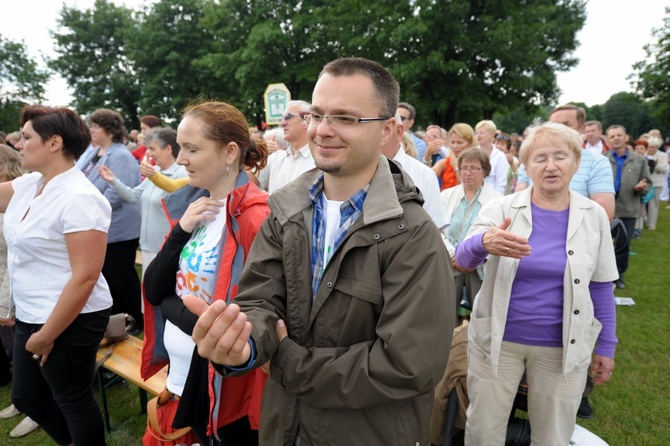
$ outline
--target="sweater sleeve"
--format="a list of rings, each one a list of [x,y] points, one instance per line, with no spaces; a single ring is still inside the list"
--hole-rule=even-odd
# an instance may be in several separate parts
[[[185,307],[182,299],[175,293],[170,294],[172,295],[165,296],[160,304],[161,311],[166,318],[168,320],[175,325],[182,331],[188,335],[192,335],[193,329],[198,319],[198,317]]]
[[[191,234],[183,230],[178,223],[172,230],[165,243],[154,260],[150,263],[145,272],[143,283],[145,296],[152,305],[161,305],[162,300],[175,293],[176,275],[179,265],[179,257],[183,248],[190,239]]]
[[[598,337],[595,353],[602,356],[612,358],[614,357],[615,349],[618,340],[616,336],[616,310],[613,292],[612,282],[591,282],[589,288],[593,302],[595,318],[602,324],[602,329]]]
[[[459,264],[465,268],[474,269],[484,264],[489,254],[483,246],[483,238],[485,233],[478,233],[480,234],[475,234],[462,241],[456,248],[456,258]]]
[[[169,193],[173,192],[188,184],[188,177],[172,179],[158,172],[157,172],[152,176],[147,178],[159,188],[164,190]]]

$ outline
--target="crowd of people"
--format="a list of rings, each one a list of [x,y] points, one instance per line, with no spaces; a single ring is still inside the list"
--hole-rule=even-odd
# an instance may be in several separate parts
[[[0,384],[12,384],[12,406],[0,412],[0,418],[26,413],[28,421],[18,437],[40,427],[59,445],[105,445],[103,421],[91,388],[96,353],[111,314],[128,313],[136,322],[133,334],[143,332],[142,377],[148,378],[169,363],[166,387],[159,399],[163,407],[171,406],[169,429],[191,428],[178,443],[191,445],[442,444],[443,425],[435,426],[433,393],[448,367],[453,330],[467,326],[467,360],[460,356],[468,411],[462,414],[466,445],[503,445],[520,382],[527,386],[532,445],[568,445],[577,417],[593,417],[589,394],[612,377],[617,340],[614,289],[625,289],[631,240],[656,227],[661,199],[668,199],[668,152],[658,129],[632,139],[623,126],[587,121],[584,109],[570,104],[554,108],[546,122],[534,122],[521,134],[503,131],[491,120],[417,129],[415,107],[400,100],[400,87],[390,72],[374,61],[345,57],[327,64],[319,75],[310,101],[289,101],[278,127],[264,132],[250,128],[243,114],[231,104],[207,100],[186,106],[175,131],[150,114],[140,118],[141,129],[128,132],[118,111],[95,109],[84,119],[71,109],[36,105],[21,110],[20,130],[0,140],[0,211],[3,218],[0,260],[0,329],[13,338],[13,347],[0,350]],[[612,225],[623,228],[622,249],[613,250]],[[140,248],[142,273],[134,269]],[[146,434],[144,445],[161,444]]]

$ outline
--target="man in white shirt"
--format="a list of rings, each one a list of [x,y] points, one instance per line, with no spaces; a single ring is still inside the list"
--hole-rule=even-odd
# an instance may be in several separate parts
[[[601,122],[593,120],[595,121],[589,121],[584,124],[584,132],[586,139],[583,148],[597,155],[602,155],[611,149],[602,139],[603,133]]]
[[[490,187],[504,195],[507,182],[507,175],[509,168],[509,164],[504,153],[495,147],[493,143],[496,134],[497,128],[494,122],[489,120],[483,120],[478,123],[475,128],[475,134],[478,147],[486,152],[489,157],[491,165],[491,171],[484,181]]]
[[[436,175],[433,170],[416,159],[406,154],[401,143],[404,131],[404,125],[398,112],[396,112],[396,125],[393,136],[381,149],[383,155],[399,164],[409,175],[421,193],[425,201],[423,207],[440,230],[445,227],[448,223],[446,212],[441,202],[440,195],[440,190]]]
[[[270,155],[266,166],[259,174],[258,179],[262,188],[266,190],[271,194],[276,190],[284,186],[298,177],[303,173],[315,167],[314,162],[307,143],[307,126],[301,123],[300,112],[310,112],[310,105],[307,101],[296,100],[289,103],[279,124],[284,131],[284,140],[291,143],[287,150],[279,150]]]

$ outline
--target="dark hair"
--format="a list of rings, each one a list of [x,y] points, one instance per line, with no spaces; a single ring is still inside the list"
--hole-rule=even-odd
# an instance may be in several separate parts
[[[240,150],[239,171],[246,166],[248,170],[260,170],[264,168],[267,162],[268,154],[267,143],[261,140],[257,141],[250,137],[246,117],[235,107],[229,103],[209,101],[188,105],[182,112],[183,117],[190,116],[198,120],[206,138],[219,144],[221,149],[231,142],[235,142]]]
[[[489,157],[485,151],[481,149],[477,148],[469,148],[460,153],[458,160],[458,165],[459,171],[463,162],[469,160],[479,161],[484,172],[484,177],[488,176],[491,171],[491,165]]]
[[[97,125],[106,131],[107,133],[112,135],[112,141],[120,143],[124,140],[126,133],[126,129],[121,114],[113,110],[103,108],[95,110],[89,117],[90,122]]]
[[[555,108],[548,114],[550,118],[555,112],[566,110],[575,111],[578,125],[580,127],[585,124],[586,118],[586,112],[584,108],[571,104],[565,104],[567,105],[562,105]]]
[[[415,119],[416,115],[416,111],[414,107],[410,104],[405,102],[401,102],[398,104],[398,108],[403,108],[409,111],[409,119]]]
[[[611,125],[607,128],[606,133],[607,136],[608,135],[610,131],[610,130],[617,129],[621,129],[623,132],[625,137],[626,135],[626,129],[624,126],[615,124],[616,125]]]
[[[158,127],[162,126],[162,122],[160,118],[154,115],[145,115],[141,117],[140,116],[139,121],[142,123],[151,128]]]
[[[494,141],[499,140],[499,141],[503,141],[506,145],[508,152],[511,148],[512,144],[509,134],[505,133],[506,132],[501,132],[495,136]]]
[[[168,145],[170,145],[173,156],[177,159],[180,149],[180,147],[177,141],[177,132],[171,128],[156,128],[149,130],[145,136],[144,143],[147,147],[150,142],[155,140],[160,148],[164,149]]]
[[[398,107],[400,87],[397,81],[388,70],[378,63],[367,59],[353,57],[351,58],[343,58],[337,59],[325,65],[320,74],[319,78],[326,73],[335,77],[361,74],[369,77],[372,81],[376,91],[376,95],[380,104],[380,117],[394,117]]]
[[[27,122],[31,122],[33,128],[37,134],[39,134],[43,142],[47,139],[55,135],[61,136],[63,142],[63,151],[64,155],[72,157],[76,160],[84,153],[90,143],[91,139],[90,130],[87,125],[79,115],[70,109],[63,107],[54,108],[41,105],[24,106],[20,113],[20,124],[22,128]]]

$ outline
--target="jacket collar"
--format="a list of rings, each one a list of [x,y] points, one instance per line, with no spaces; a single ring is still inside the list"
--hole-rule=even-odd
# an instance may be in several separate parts
[[[397,217],[403,214],[401,203],[408,200],[415,200],[423,205],[423,199],[407,174],[395,163],[380,155],[377,169],[371,181],[369,191],[363,207],[363,224],[369,224],[374,222]],[[294,215],[312,206],[309,194],[309,189],[322,173],[317,167],[302,175],[292,182],[290,187],[281,188],[273,193],[267,201],[274,215],[278,220],[280,224],[284,224]]]

